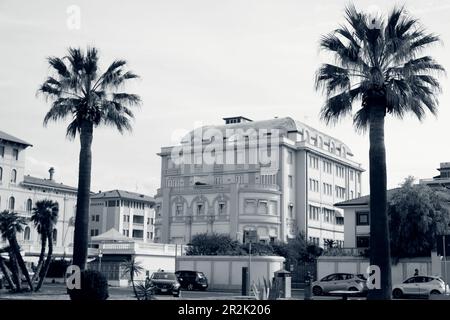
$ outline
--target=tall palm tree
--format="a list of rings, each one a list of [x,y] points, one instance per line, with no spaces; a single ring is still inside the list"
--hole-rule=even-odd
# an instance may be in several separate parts
[[[46,199],[44,200],[37,201],[33,209],[31,219],[41,237],[41,249],[37,267],[32,280],[36,281],[39,277],[39,281],[35,289],[35,292],[39,290],[48,271],[52,256],[53,246],[53,231],[58,219],[59,208],[58,203],[51,200]],[[47,239],[49,250],[44,264],[44,260],[47,244]]]
[[[335,122],[344,116],[352,113],[352,106],[361,103],[353,118],[356,129],[362,131],[369,129],[370,199],[370,263],[379,267],[381,271],[381,289],[370,290],[369,299],[391,299],[391,272],[386,194],[386,161],[384,135],[384,124],[386,113],[402,119],[406,114],[411,113],[421,120],[428,109],[434,115],[438,105],[437,94],[441,89],[435,75],[445,70],[429,56],[422,56],[422,51],[440,40],[437,35],[427,33],[417,20],[409,16],[403,8],[394,8],[387,17],[370,17],[350,4],[345,11],[346,23],[322,38],[320,44],[321,49],[331,54],[335,61],[330,64],[323,64],[319,69],[316,76],[316,87],[323,90],[326,97],[325,103],[321,111],[321,116],[327,123]]]
[[[7,238],[10,248],[10,260],[12,267],[12,272],[13,280],[16,284],[17,290],[21,291],[21,272],[24,276],[31,291],[33,291],[33,287],[31,279],[28,270],[20,252],[20,247],[17,240],[16,234],[23,231],[23,227],[27,224],[25,217],[20,217],[17,213],[6,210],[0,213],[0,233]]]
[[[81,270],[85,269],[87,257],[88,239],[88,223],[91,179],[91,168],[92,156],[91,149],[94,128],[101,125],[112,126],[121,133],[132,129],[130,120],[135,117],[129,107],[141,104],[139,95],[122,92],[121,89],[128,80],[138,78],[136,74],[125,70],[126,61],[122,60],[116,60],[107,68],[105,72],[101,73],[98,66],[98,52],[96,48],[88,48],[85,52],[78,48],[68,48],[68,55],[62,58],[54,57],[47,58],[49,65],[53,68],[54,76],[50,76],[40,87],[38,92],[42,93],[53,102],[44,119],[44,126],[50,121],[64,120],[68,117],[72,120],[67,128],[67,138],[74,139],[79,133],[80,141],[79,168],[77,201],[74,237],[74,244],[73,263],[79,266]]]
[[[122,276],[128,275],[132,284],[134,294],[137,299],[140,300],[140,298],[137,292],[135,284],[134,278],[140,274],[144,271],[144,269],[139,262],[136,261],[134,256],[133,255],[129,261],[125,261],[121,264],[122,270]]]

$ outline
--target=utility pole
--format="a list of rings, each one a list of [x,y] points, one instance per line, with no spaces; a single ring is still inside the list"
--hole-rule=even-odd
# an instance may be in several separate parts
[[[444,280],[445,284],[444,291],[446,296],[447,293],[447,268],[446,251],[446,240],[445,238],[446,236],[444,232],[442,239],[443,239],[443,251],[444,269]]]

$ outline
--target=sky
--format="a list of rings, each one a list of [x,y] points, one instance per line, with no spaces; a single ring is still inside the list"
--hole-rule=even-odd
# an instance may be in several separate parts
[[[123,189],[154,195],[160,183],[160,159],[157,154],[162,146],[174,145],[180,132],[202,124],[223,124],[223,117],[240,115],[256,120],[289,116],[312,126],[345,142],[353,151],[355,160],[368,169],[368,135],[356,134],[350,117],[333,126],[328,126],[319,119],[319,112],[325,98],[314,89],[314,75],[320,64],[330,60],[317,50],[320,37],[344,23],[343,12],[348,1],[317,0],[313,1],[263,0],[164,0],[128,1],[104,0],[86,1],[44,0],[40,1],[0,0],[0,129],[33,144],[27,151],[26,174],[45,178],[51,165],[56,169],[55,179],[69,185],[77,186],[79,142],[65,139],[66,123],[52,123],[45,127],[41,124],[50,103],[41,96],[36,96],[37,88],[51,72],[45,59],[49,56],[64,56],[68,47],[96,46],[100,51],[102,68],[118,58],[127,60],[130,68],[142,78],[126,87],[127,91],[139,94],[143,102],[136,114],[133,133],[121,135],[109,127],[95,129],[93,146],[92,191]],[[450,149],[448,145],[450,90],[448,78],[443,77],[438,117],[429,115],[422,123],[410,116],[400,120],[388,117],[386,123],[388,187],[395,187],[410,175],[419,178],[429,178],[438,174],[436,170],[440,162],[450,161]],[[430,31],[440,34],[443,44],[427,51],[450,71],[450,56],[446,48],[450,41],[448,18],[450,14],[450,1],[398,1]],[[397,2],[390,1],[355,1],[356,8],[387,13]],[[368,171],[363,176],[363,194],[368,192]],[[79,20],[73,19],[79,11]]]

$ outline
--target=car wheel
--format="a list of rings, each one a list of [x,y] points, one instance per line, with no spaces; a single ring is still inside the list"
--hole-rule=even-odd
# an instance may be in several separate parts
[[[178,298],[179,296],[180,298],[180,292],[179,292],[175,294],[173,294],[173,296]]]
[[[430,295],[439,295],[442,293],[437,290],[432,290],[430,293]]]
[[[312,291],[314,295],[319,296],[323,294],[323,292],[322,288],[318,286],[314,286],[312,290]]]
[[[187,286],[187,290],[190,291],[194,290],[194,285],[192,284],[188,284]]]
[[[402,297],[403,295],[403,294],[402,290],[398,289],[395,289],[393,292],[393,297],[396,299],[398,299]]]

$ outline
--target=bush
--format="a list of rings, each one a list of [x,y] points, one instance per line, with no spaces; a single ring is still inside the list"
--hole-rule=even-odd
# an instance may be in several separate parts
[[[108,284],[107,280],[105,276],[99,272],[94,270],[85,270],[81,272],[81,289],[74,289],[68,290],[71,300],[105,300],[109,297],[108,288]]]

